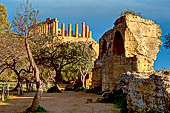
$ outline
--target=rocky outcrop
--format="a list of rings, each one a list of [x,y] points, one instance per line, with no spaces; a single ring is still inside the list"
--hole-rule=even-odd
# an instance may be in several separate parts
[[[128,109],[129,111],[131,110],[136,112],[140,112],[143,109],[155,108],[157,110],[166,112],[170,112],[170,71],[159,71],[161,72],[151,73],[131,73],[129,72],[122,74],[120,81],[117,82],[115,88],[116,90],[121,89],[122,89],[124,93],[128,93],[127,98]]]
[[[116,20],[117,21],[113,24],[116,25],[111,29],[104,33],[104,35],[100,38],[99,45],[99,58],[96,60],[94,69],[93,70],[93,85],[94,87],[101,86],[102,84],[102,89],[104,90],[113,89],[114,87],[115,82],[117,82],[120,78],[122,73],[128,72],[150,72],[154,71],[153,68],[154,61],[156,58],[159,51],[159,50],[158,46],[162,44],[158,37],[161,37],[161,31],[160,27],[151,20],[144,19],[138,16],[134,16],[130,14],[123,16]]]

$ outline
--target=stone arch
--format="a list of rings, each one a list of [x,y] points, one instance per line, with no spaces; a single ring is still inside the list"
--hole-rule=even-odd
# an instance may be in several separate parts
[[[124,41],[120,32],[121,31],[116,31],[114,36],[113,49],[113,54],[116,55],[123,55],[125,52],[124,45]]]

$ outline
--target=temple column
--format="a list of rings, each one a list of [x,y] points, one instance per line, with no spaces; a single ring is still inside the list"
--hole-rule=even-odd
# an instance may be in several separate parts
[[[58,22],[57,18],[55,18],[55,33],[57,37],[58,35],[58,24],[59,20]]]
[[[54,36],[58,36],[58,22],[56,17],[55,20],[54,18],[52,25],[53,23],[52,27],[53,25],[53,29],[52,33]]]
[[[62,23],[61,31],[61,35],[64,36],[65,36],[65,25],[66,24]]]
[[[72,28],[71,24],[69,24],[68,29],[68,36],[71,37],[72,35]]]
[[[88,35],[89,33],[89,38],[92,38],[92,31],[89,31]]]
[[[89,38],[89,26],[87,24],[86,29],[86,37]]]
[[[78,24],[76,24],[75,27],[75,37],[79,37],[78,34],[79,36],[78,29]]]
[[[55,26],[56,28],[55,22],[56,24],[55,20],[53,21],[52,22],[52,35],[55,36],[56,35]]]
[[[45,36],[48,36],[48,23],[46,23],[45,26]]]
[[[82,22],[82,37],[85,37],[85,22]]]
[[[43,28],[44,32],[43,30],[43,34],[44,36],[46,32],[45,29],[45,24],[43,22]]]

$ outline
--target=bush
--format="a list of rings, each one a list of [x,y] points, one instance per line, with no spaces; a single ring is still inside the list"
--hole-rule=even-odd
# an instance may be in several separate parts
[[[36,109],[38,110],[36,110],[31,113],[47,113],[47,112],[44,108],[39,105],[40,106]],[[27,110],[23,112],[25,113],[29,113],[30,107],[26,109]]]
[[[122,16],[128,14],[132,14],[132,15],[141,17],[141,13],[138,13],[134,11],[127,9],[125,11],[121,11],[120,15]]]
[[[145,108],[139,113],[164,113],[164,112],[156,110],[155,108],[151,108],[147,109]]]
[[[50,88],[47,90],[47,93],[61,93],[61,91],[57,88],[54,86]]]
[[[127,104],[127,95],[125,92],[124,94],[122,90],[114,90],[114,92],[107,95],[108,96],[100,101],[100,102],[105,103],[112,103],[116,104],[116,107],[121,109],[121,113],[128,113]]]
[[[80,87],[79,86],[78,91],[86,91],[86,88],[82,87]]]
[[[102,91],[102,89],[99,85],[99,87],[97,87],[90,89],[86,90],[86,93],[94,93],[100,95]]]

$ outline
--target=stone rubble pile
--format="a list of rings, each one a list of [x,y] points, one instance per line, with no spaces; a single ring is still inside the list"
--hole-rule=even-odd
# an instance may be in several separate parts
[[[155,108],[157,110],[166,112],[170,112],[170,70],[168,71],[162,71],[153,73],[149,72],[151,73],[131,73],[129,72],[122,74],[120,81],[117,82],[115,86],[115,90],[122,89],[124,93],[128,93],[127,98],[128,109],[129,111],[132,110],[138,112],[139,112],[143,109]]]

